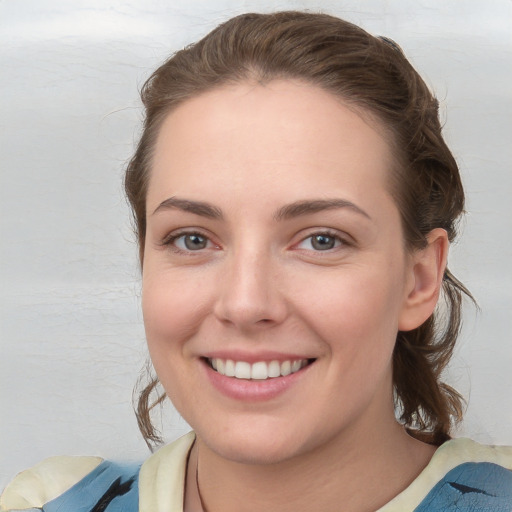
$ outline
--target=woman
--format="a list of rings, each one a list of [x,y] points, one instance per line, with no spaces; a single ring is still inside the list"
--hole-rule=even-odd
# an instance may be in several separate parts
[[[47,510],[278,511],[509,510],[512,502],[512,450],[483,446],[467,440],[450,440],[451,426],[461,418],[461,396],[439,379],[452,353],[460,323],[461,297],[469,292],[446,268],[449,243],[456,237],[456,222],[463,211],[464,196],[457,166],[442,138],[436,100],[393,41],[370,36],[360,28],[328,15],[287,12],[266,15],[247,14],[226,22],[196,44],[174,55],[151,76],[143,90],[146,117],[143,134],[124,180],[137,227],[143,280],[143,312],[149,350],[160,384],[195,432],[158,451],[140,467],[122,466],[95,458],[52,459],[18,476],[2,496],[2,510],[41,508]],[[147,443],[159,441],[148,413],[164,396],[152,398],[156,380],[140,394],[138,420]],[[444,303],[435,309],[441,293]]]

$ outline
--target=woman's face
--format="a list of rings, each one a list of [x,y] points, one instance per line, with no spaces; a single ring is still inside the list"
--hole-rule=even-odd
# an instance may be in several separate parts
[[[157,141],[147,199],[147,237],[144,250],[143,287],[143,312],[150,353],[160,381],[178,410],[212,451],[233,461],[274,462],[302,454],[336,439],[371,432],[385,421],[393,421],[392,384],[392,354],[397,331],[409,322],[406,301],[414,285],[412,257],[405,251],[400,216],[387,185],[394,159],[377,123],[369,124],[335,97],[319,88],[291,81],[275,81],[265,86],[245,83],[222,87],[185,102],[167,117]]]

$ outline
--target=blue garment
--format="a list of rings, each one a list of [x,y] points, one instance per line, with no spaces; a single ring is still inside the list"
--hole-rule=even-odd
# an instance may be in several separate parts
[[[42,511],[47,512],[134,512],[139,511],[138,486],[138,481],[140,465],[127,464],[123,465],[108,461],[103,461],[102,463],[62,495],[44,505]]]
[[[414,512],[503,512],[512,512],[512,471],[492,463],[482,462],[480,463],[464,463],[449,471],[443,479],[437,483]]]
[[[414,512],[512,512],[512,471],[493,463],[481,462],[479,463],[464,463],[451,470],[436,484]],[[43,506],[43,512],[135,512],[139,510],[138,493],[138,485],[139,465],[122,465],[107,461],[104,461],[93,471],[62,495]]]

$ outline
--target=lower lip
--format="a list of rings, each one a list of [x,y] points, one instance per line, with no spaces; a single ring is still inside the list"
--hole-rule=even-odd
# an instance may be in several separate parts
[[[272,399],[282,394],[292,387],[302,378],[312,365],[313,363],[307,365],[298,371],[290,375],[262,380],[252,379],[240,379],[225,376],[212,369],[206,361],[202,361],[205,369],[207,376],[214,387],[224,395],[233,399],[245,401],[263,401]]]

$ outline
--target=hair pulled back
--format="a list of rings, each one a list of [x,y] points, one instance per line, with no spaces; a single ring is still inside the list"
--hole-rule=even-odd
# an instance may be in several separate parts
[[[357,26],[330,15],[290,11],[271,14],[247,14],[235,17],[219,26],[201,40],[174,54],[152,74],[143,87],[141,95],[145,110],[143,132],[136,151],[127,168],[125,179],[126,193],[132,208],[142,264],[146,229],[146,198],[153,152],[161,124],[169,113],[182,102],[223,84],[250,81],[264,84],[276,79],[297,79],[319,87],[335,95],[364,114],[369,114],[384,128],[395,157],[395,168],[391,170],[390,188],[401,215],[406,246],[410,251],[426,246],[426,235],[434,228],[446,229],[450,242],[456,237],[457,220],[464,210],[464,193],[457,165],[441,134],[437,100],[394,42],[386,38],[373,36]],[[456,391],[442,382],[441,375],[451,356],[461,323],[461,305],[463,294],[471,295],[446,268],[442,284],[443,299],[431,317],[417,329],[398,333],[393,358],[393,379],[397,413],[400,420],[415,437],[438,445],[448,438],[452,424],[462,417],[462,398]],[[137,410],[139,426],[148,445],[161,441],[150,419],[151,409],[164,400],[165,395],[155,392],[158,382],[155,377],[139,396]]]

